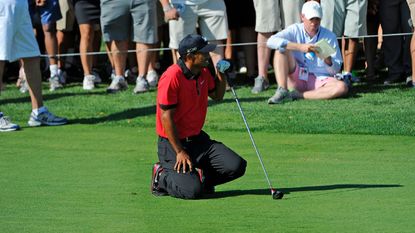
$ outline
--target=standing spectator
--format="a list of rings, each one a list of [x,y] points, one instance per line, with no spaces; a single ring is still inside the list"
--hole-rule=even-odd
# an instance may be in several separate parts
[[[315,1],[307,1],[302,8],[302,24],[295,24],[272,36],[267,42],[268,47],[276,50],[274,60],[275,75],[278,83],[278,88],[276,92],[268,101],[269,104],[278,104],[295,99],[329,99],[338,97],[346,94],[348,90],[347,85],[333,77],[340,69],[342,62],[341,54],[335,34],[320,25],[322,17],[322,10],[319,3]],[[319,54],[317,48],[314,44],[321,40],[326,40],[336,51],[334,54],[323,57],[323,54]],[[316,53],[317,57],[306,55],[311,53]],[[291,92],[287,91],[290,89],[294,90]]]
[[[173,59],[176,63],[178,55],[177,51],[179,43],[187,34],[196,34],[196,27],[199,26],[200,33],[209,41],[209,43],[220,45],[224,44],[227,37],[228,26],[226,14],[226,8],[224,0],[190,0],[186,1],[180,0],[172,0],[171,2],[174,8],[177,8],[180,15],[179,19],[169,21],[169,29],[170,41],[169,46],[173,51]],[[211,58],[214,65],[224,57],[224,46],[218,46],[215,50],[211,52]],[[166,8],[165,11],[170,10]]]
[[[415,70],[415,34],[413,34],[412,37],[410,44],[410,51],[412,62],[412,75],[408,77],[406,81],[408,86],[415,88],[415,76],[413,73]],[[410,11],[412,23],[412,28],[414,31],[414,27],[413,24],[415,21],[415,0],[407,0],[407,1]]]
[[[343,36],[347,37],[344,42],[344,46],[342,46],[342,53],[344,62],[343,67],[343,78],[346,82],[351,81],[358,81],[358,78],[353,76],[352,72],[358,50],[359,37],[367,35],[366,14],[367,16],[367,0],[321,0],[321,4],[323,11],[323,17],[321,24],[324,27],[335,33],[338,38]]]
[[[49,64],[50,76],[49,80],[50,86],[50,91],[54,91],[63,87],[62,84],[63,80],[62,75],[60,76],[58,65],[57,50],[58,52],[57,43],[57,37],[56,22],[62,18],[61,14],[58,0],[36,0],[34,5],[30,6],[30,11],[33,15],[36,10],[38,10],[40,14],[46,50],[49,57]]]
[[[106,0],[101,0],[101,23],[104,41],[108,43],[111,51],[115,70],[115,76],[106,92],[113,93],[127,89],[128,85],[124,77],[124,72],[126,65],[126,60],[129,40],[133,40],[136,44],[137,60],[140,65],[136,82],[136,86],[133,93],[140,93],[147,92],[149,87],[146,77],[150,60],[150,52],[147,50],[152,48],[157,41],[157,22],[156,2],[153,0],[122,0],[118,1]]]
[[[281,1],[282,9],[281,13],[282,15],[282,20],[283,20],[282,24],[283,28],[286,28],[291,25],[295,23],[301,23],[301,9],[304,2],[304,0],[283,0]]]
[[[266,41],[269,39],[272,34],[282,29],[281,15],[280,14],[281,10],[280,1],[276,0],[253,0],[256,14],[256,20],[255,31],[258,31],[257,38],[258,69],[258,75],[255,79],[254,87],[252,88],[251,92],[255,94],[259,93],[269,88],[268,72],[268,68],[270,59],[271,51],[266,45]]]
[[[0,27],[0,77],[3,76],[5,61],[13,61],[21,59],[25,70],[29,71],[26,75],[30,93],[32,106],[32,111],[28,122],[29,126],[52,125],[61,125],[67,123],[67,119],[54,116],[43,104],[41,84],[40,59],[39,60],[40,51],[32,30],[32,26],[29,14],[27,1],[15,0],[2,0],[0,3],[1,14]],[[0,111],[0,132],[13,131],[19,129],[19,126],[10,122]]]
[[[378,37],[370,37],[368,38],[364,38],[364,45],[366,61],[367,66],[366,73],[366,80],[370,82],[375,80],[377,76],[376,71],[376,65],[375,65],[378,46]],[[377,35],[380,24],[378,9],[379,9],[379,0],[368,0],[367,19],[367,32],[369,36]]]
[[[200,35],[188,35],[179,43],[179,51],[180,57],[177,63],[169,67],[161,77],[158,86],[156,120],[156,131],[159,136],[158,143],[158,156],[160,163],[156,163],[153,168],[151,192],[155,195],[168,195],[179,198],[188,199],[199,198],[202,194],[214,192],[214,186],[234,180],[244,175],[246,167],[246,161],[230,149],[220,142],[210,139],[209,135],[202,130],[205,120],[208,104],[208,97],[218,101],[223,99],[226,83],[224,74],[229,68],[230,64],[223,60],[217,62],[217,79],[213,78],[207,67],[209,63],[209,52],[214,51],[216,45],[210,44]],[[197,169],[203,169],[199,175]]]
[[[249,0],[245,1],[225,0],[227,14],[231,40],[229,42],[227,39],[227,45],[225,51],[225,59],[232,59],[237,62],[240,73],[247,73],[247,77],[253,77],[255,73],[256,59],[256,45],[249,45],[233,47],[232,48],[231,43],[248,43],[256,41],[256,34],[254,29],[255,25],[255,13],[253,1]],[[234,9],[240,9],[237,11]]]
[[[60,11],[63,18],[57,21],[56,29],[57,27],[57,48],[58,54],[63,54],[67,53],[70,46],[74,44],[74,37],[75,17],[73,7],[72,0],[59,0]],[[61,83],[65,85],[67,77],[67,73],[65,70],[65,62],[69,57],[60,57],[58,61],[58,68],[59,66],[58,74],[60,78]]]
[[[99,51],[100,47],[101,38],[100,25],[100,0],[74,0],[75,15],[79,26],[81,38],[80,39],[80,44],[79,48],[81,56],[81,60],[84,74],[83,85],[83,90],[91,90],[95,88],[95,83],[100,83],[101,80],[98,74],[92,70],[93,65],[95,59],[96,61],[96,56],[88,55],[87,52],[95,52]]]
[[[384,85],[389,85],[404,80],[406,76],[410,75],[411,71],[410,58],[410,43],[411,37],[407,35],[405,36],[387,36],[388,34],[403,33],[410,33],[412,31],[408,22],[410,15],[409,8],[406,0],[380,0],[379,13],[384,36],[383,41],[383,45],[385,61],[385,64],[388,69],[388,75],[384,82]]]

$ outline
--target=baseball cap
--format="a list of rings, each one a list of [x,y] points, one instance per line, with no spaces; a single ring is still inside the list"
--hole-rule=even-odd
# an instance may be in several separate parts
[[[184,38],[180,41],[178,51],[180,55],[182,57],[190,53],[200,52],[205,53],[215,50],[216,46],[216,44],[208,44],[208,41],[203,37],[199,35],[189,34]]]
[[[321,7],[319,3],[315,1],[309,1],[305,3],[304,2],[302,9],[302,13],[305,17],[306,18],[310,20],[310,19],[315,18],[322,18],[322,11]]]

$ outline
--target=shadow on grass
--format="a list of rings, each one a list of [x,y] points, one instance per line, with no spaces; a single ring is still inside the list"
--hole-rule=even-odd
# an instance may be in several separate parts
[[[390,188],[403,187],[403,185],[395,184],[336,184],[332,185],[312,186],[299,187],[287,188],[283,188],[277,189],[282,192],[286,195],[294,192],[300,192],[319,191],[349,189],[359,190],[360,189],[386,188]],[[249,195],[271,195],[270,189],[252,189],[250,190],[243,190],[221,191],[217,192],[214,194],[205,196],[205,199],[212,199],[228,197],[236,196]]]
[[[119,112],[104,116],[100,117],[87,118],[83,118],[71,119],[69,123],[74,124],[95,124],[112,121],[119,121],[128,119],[132,119],[137,117],[151,115],[155,115],[156,111],[156,106],[152,105],[154,106],[145,106],[147,107],[129,109]]]
[[[386,86],[382,84],[384,83],[362,83],[360,84],[352,87],[349,91],[348,97],[351,98],[357,98],[362,97],[358,94],[373,93],[381,93],[387,90],[394,89],[404,89],[406,85],[398,84],[388,85]]]
[[[69,123],[74,124],[97,124],[105,122],[116,121],[131,119],[142,116],[155,115],[156,113],[156,105],[146,106],[145,107],[129,109],[119,112],[104,116],[97,117],[83,118],[71,119]],[[242,102],[250,102],[263,101],[267,98],[263,97],[255,97],[253,98],[237,98]],[[209,103],[210,106],[214,105],[227,103],[236,101],[233,99],[224,99],[224,100],[217,102],[210,100]]]
[[[43,94],[43,100],[46,101],[62,98],[66,97],[77,96],[86,96],[103,95],[107,93],[105,91],[101,91],[99,92],[91,92],[75,93],[71,93],[67,92],[59,93]],[[0,101],[0,105],[10,104],[29,103],[30,103],[30,98],[29,94],[22,94],[22,96],[17,98],[9,99],[1,99]]]
[[[260,97],[240,98],[238,95],[238,99],[240,103],[245,102],[265,102],[270,97]],[[235,102],[235,100],[232,94],[231,98],[224,99],[220,101],[214,101],[209,99],[209,103],[208,101],[209,106],[212,106],[220,104]]]

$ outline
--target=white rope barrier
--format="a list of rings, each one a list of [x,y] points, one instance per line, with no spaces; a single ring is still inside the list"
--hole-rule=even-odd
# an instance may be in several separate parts
[[[108,51],[100,52],[89,52],[85,54],[88,55],[105,55],[109,53],[115,54],[118,53],[133,53],[143,51],[153,51],[157,52],[164,51],[169,51],[172,49],[168,48],[154,48],[150,49],[135,50],[120,51],[116,51],[106,52]],[[52,57],[58,57],[56,58],[70,57],[79,56],[84,53],[67,53],[63,54],[58,54],[54,56],[50,56],[46,54],[42,54],[41,57],[47,58]],[[217,47],[233,46],[231,47],[248,46],[256,45],[259,43],[255,42],[248,42],[247,43],[243,43],[221,44]],[[380,36],[378,35],[365,35],[367,36],[351,37],[337,37],[337,39],[357,39],[372,38],[376,38]],[[410,36],[414,33],[397,33],[393,34],[382,34],[381,38],[382,37],[386,37],[405,36]]]

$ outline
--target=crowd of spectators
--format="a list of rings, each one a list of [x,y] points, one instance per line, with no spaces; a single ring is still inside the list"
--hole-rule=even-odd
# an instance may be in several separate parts
[[[91,90],[103,80],[110,84],[106,90],[110,93],[127,90],[129,83],[135,85],[133,93],[143,93],[157,86],[158,77],[169,64],[177,62],[177,50],[179,41],[187,34],[201,34],[211,43],[219,45],[211,54],[213,69],[218,60],[225,58],[235,62],[235,72],[244,77],[249,77],[245,81],[253,84],[252,93],[256,94],[268,89],[270,81],[268,76],[273,76],[271,62],[275,52],[267,47],[266,41],[274,34],[296,23],[301,23],[301,10],[304,0],[249,0],[240,1],[230,0],[153,0],[139,1],[129,0],[115,1],[58,0],[28,0],[31,17],[42,53],[48,55],[43,61],[43,77],[49,81],[51,91],[63,88],[66,82],[82,80],[83,90]],[[342,68],[336,77],[349,84],[360,81],[381,82],[385,85],[406,81],[408,85],[412,86],[410,46],[412,27],[409,8],[406,0],[318,0],[323,10],[321,25],[335,33],[339,40],[343,63]],[[17,84],[22,92],[28,91],[24,70],[16,71],[16,66],[8,64],[5,76],[15,75],[19,77]],[[98,56],[91,52],[100,52],[105,46],[109,56]],[[363,68],[366,72],[357,74],[355,71]],[[68,56],[64,55],[73,52],[80,55]],[[241,46],[231,46],[236,43],[247,43]],[[360,60],[359,54],[364,54],[364,61]],[[172,51],[167,51],[162,48],[168,47]],[[39,1],[45,4],[34,4]]]

